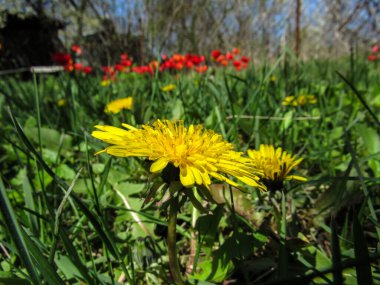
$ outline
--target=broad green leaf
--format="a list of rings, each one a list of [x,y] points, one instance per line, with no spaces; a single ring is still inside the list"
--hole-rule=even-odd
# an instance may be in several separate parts
[[[198,265],[199,272],[189,276],[190,279],[212,282],[216,282],[217,283],[222,282],[228,278],[234,270],[234,266],[231,260],[226,263],[219,258],[209,257],[209,259],[201,262]]]
[[[83,279],[83,277],[74,263],[68,257],[57,252],[54,259],[55,263],[60,270],[65,275],[66,279],[78,278]]]
[[[56,169],[55,171],[57,176],[65,180],[73,180],[76,174],[74,170],[65,164],[60,164]]]
[[[184,114],[184,107],[182,101],[179,99],[177,99],[174,104],[173,108],[172,109],[172,120],[179,119],[183,118]]]

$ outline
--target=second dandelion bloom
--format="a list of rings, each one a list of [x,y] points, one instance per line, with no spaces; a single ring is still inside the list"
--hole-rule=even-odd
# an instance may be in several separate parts
[[[248,155],[252,160],[256,168],[261,171],[261,180],[269,189],[274,190],[280,190],[283,185],[283,181],[288,180],[293,180],[304,181],[308,180],[304,177],[296,175],[292,175],[291,172],[296,166],[300,164],[303,159],[290,154],[280,148],[275,148],[271,145],[267,145],[261,144],[258,150],[252,150],[250,149],[247,151]]]
[[[151,161],[150,172],[155,173],[160,173],[167,169],[173,169],[178,177],[177,180],[185,187],[191,187],[197,185],[204,185],[207,189],[211,183],[211,177],[239,188],[239,184],[226,176],[229,175],[236,178],[245,184],[265,190],[265,187],[259,181],[258,171],[249,158],[243,157],[241,152],[235,151],[233,145],[227,141],[223,140],[222,136],[210,130],[206,130],[200,125],[191,125],[187,128],[182,121],[157,120],[152,124],[148,124],[144,125],[140,128],[136,128],[126,124],[122,124],[126,129],[109,126],[94,126],[99,130],[93,132],[92,136],[110,144],[110,146],[99,152],[121,157],[144,157]]]
[[[172,84],[168,84],[170,85],[166,85],[161,88],[162,91],[164,92],[168,92],[172,91],[176,89],[176,85]]]
[[[125,97],[127,98],[123,98],[112,101],[107,104],[105,108],[105,112],[107,113],[111,113],[116,114],[123,110],[123,109],[130,110],[132,109],[133,105],[133,98],[131,97]]]

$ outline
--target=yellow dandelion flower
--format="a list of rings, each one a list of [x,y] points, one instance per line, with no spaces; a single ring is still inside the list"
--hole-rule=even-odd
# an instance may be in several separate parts
[[[92,132],[92,136],[113,145],[99,152],[121,157],[145,157],[152,162],[150,168],[150,172],[155,173],[160,173],[168,166],[174,168],[177,172],[177,179],[184,187],[191,187],[195,185],[204,185],[208,190],[211,183],[210,177],[223,181],[235,187],[240,187],[236,182],[226,177],[225,174],[230,175],[251,186],[258,187],[263,190],[267,189],[258,181],[257,171],[250,158],[242,157],[242,152],[237,152],[233,150],[233,145],[223,140],[222,136],[210,130],[206,130],[200,125],[192,125],[185,127],[183,121],[156,120],[152,125],[143,125],[141,129],[135,128],[127,124],[122,124],[127,130],[111,126],[95,126],[99,131]]]
[[[317,102],[317,100],[315,96],[313,95],[300,95],[298,99],[298,103],[301,107],[302,106],[309,104],[316,104]]]
[[[170,85],[167,85],[161,88],[162,91],[164,92],[168,92],[172,91],[176,89],[176,85],[172,84],[168,84]]]
[[[107,113],[111,113],[116,114],[120,112],[120,111],[124,109],[131,110],[133,106],[133,98],[131,97],[126,97],[128,98],[123,98],[115,100],[107,104],[105,108],[105,112]]]
[[[283,184],[283,180],[291,180],[306,181],[307,179],[303,177],[295,175],[290,175],[290,172],[304,159],[296,159],[295,155],[293,156],[280,148],[275,149],[272,145],[260,145],[259,150],[247,150],[248,155],[253,161],[256,168],[261,171],[261,179],[264,184],[270,189],[275,190],[281,189]]]
[[[106,80],[103,80],[100,82],[101,86],[105,87],[110,85],[111,83],[112,82],[108,79],[104,79]]]
[[[282,104],[284,106],[297,106],[298,104],[298,103],[295,97],[293,96],[286,96],[283,101]]]
[[[57,101],[57,105],[60,107],[62,107],[66,105],[67,103],[65,99],[61,99]]]
[[[295,96],[289,96],[285,97],[282,103],[282,105],[287,106],[295,106],[293,107],[300,106],[304,106],[308,104],[316,104],[317,102],[317,100],[315,96],[313,95],[301,95],[296,98]]]

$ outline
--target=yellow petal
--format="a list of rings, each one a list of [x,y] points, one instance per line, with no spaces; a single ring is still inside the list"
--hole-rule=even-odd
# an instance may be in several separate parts
[[[102,131],[116,135],[121,136],[128,135],[128,131],[125,130],[120,128],[106,125],[97,125],[94,127]]]
[[[307,181],[307,178],[295,175],[291,175],[289,176],[288,177],[287,175],[286,180],[294,180],[303,181]]]
[[[191,187],[194,185],[195,181],[195,180],[194,176],[192,172],[187,165],[183,167],[180,167],[180,180],[183,186],[187,187]]]
[[[122,127],[123,126],[128,129],[131,130],[136,130],[138,129],[128,124],[124,123],[122,123]]]
[[[161,172],[167,165],[169,161],[167,158],[162,157],[158,159],[151,165],[150,170],[150,172],[155,173]]]
[[[225,182],[231,185],[232,186],[236,187],[240,187],[237,183],[229,179],[218,173],[212,172],[211,171],[210,175],[219,180],[223,182]]]
[[[196,169],[198,168],[192,167],[191,168],[189,167],[191,170],[194,176],[196,184],[200,185],[201,183],[202,185],[202,178],[200,170]]]

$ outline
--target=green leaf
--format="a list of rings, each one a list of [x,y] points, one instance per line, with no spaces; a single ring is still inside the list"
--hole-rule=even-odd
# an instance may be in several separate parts
[[[65,164],[60,164],[56,169],[55,171],[57,176],[65,180],[73,180],[76,174],[75,171]]]
[[[0,285],[29,285],[31,284],[28,280],[10,276],[11,277],[6,277],[0,276],[0,280]],[[0,272],[0,275],[1,275],[2,272]]]
[[[25,172],[25,175],[23,185],[24,199],[26,207],[31,210],[35,212],[36,212],[36,208],[34,198],[34,192],[28,177]],[[38,229],[39,229],[37,220],[35,215],[28,213],[28,217],[30,224],[31,228],[32,228],[34,233],[38,233]]]
[[[216,282],[217,283],[222,282],[228,278],[234,270],[234,266],[231,260],[226,263],[220,258],[214,258],[207,260],[203,261],[198,264],[199,272],[189,276],[190,279],[212,282]]]
[[[64,133],[62,138],[61,139],[62,134],[56,130],[44,127],[41,127],[40,130],[41,131],[42,145],[45,147],[55,151],[58,151],[60,146],[60,142],[62,142],[62,149],[70,150],[72,145],[72,137]],[[35,128],[31,127],[25,129],[25,133],[33,142],[38,143],[38,129],[34,127]]]
[[[62,272],[65,275],[66,279],[70,279],[80,277],[82,280],[83,278],[83,277],[76,266],[70,259],[70,258],[57,252],[55,255],[54,261],[57,266]]]
[[[174,104],[172,111],[172,120],[179,119],[183,118],[184,114],[184,107],[182,101],[179,99],[177,99]]]
[[[78,179],[75,184],[73,190],[74,192],[80,194],[85,194],[89,192],[88,188],[91,182],[89,178],[85,179],[86,178],[80,178],[82,179]]]
[[[291,110],[287,112],[286,112],[284,116],[284,119],[282,124],[283,128],[283,130],[287,130],[290,126],[293,121],[293,111]]]
[[[223,257],[225,261],[235,258],[242,259],[250,255],[255,251],[253,251],[255,244],[255,238],[251,235],[243,233],[238,232],[234,232],[234,233],[231,237],[227,238],[220,248],[215,252],[215,256],[219,257]]]
[[[41,251],[31,238],[29,234],[24,230],[22,228],[22,234],[25,240],[25,242],[33,258],[34,262],[33,262],[35,266],[39,269],[39,271],[44,278],[48,283],[49,284],[60,285],[58,284],[65,285],[65,283],[57,273],[55,270]]]
[[[376,130],[363,124],[358,124],[356,128],[359,134],[363,141],[366,150],[367,150],[368,154],[372,154],[379,153],[380,151],[380,137],[377,133]]]
[[[218,206],[214,209],[212,214],[208,215],[203,215],[198,218],[196,222],[196,227],[195,227],[199,234],[199,237],[202,242],[207,247],[212,247],[217,236],[218,230],[218,226],[222,217],[223,213],[223,207]]]
[[[105,164],[101,163],[92,163],[91,166],[94,174],[100,174],[104,171],[105,167]]]
[[[136,194],[142,193],[142,191],[146,188],[146,184],[144,183],[134,183],[124,182],[117,185],[117,189],[124,195],[126,196],[130,196]]]

